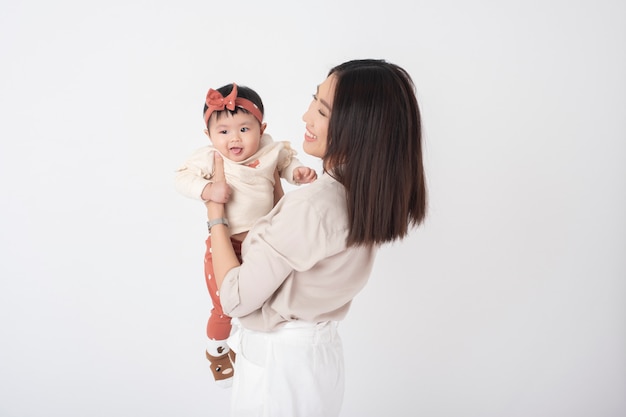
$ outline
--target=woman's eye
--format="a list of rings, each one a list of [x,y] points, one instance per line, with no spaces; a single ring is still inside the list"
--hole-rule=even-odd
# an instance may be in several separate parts
[[[319,111],[318,112],[321,116],[326,117],[327,117],[327,115],[321,108],[317,110]],[[312,96],[314,100],[314,101],[318,102],[318,98],[317,94],[313,94]]]

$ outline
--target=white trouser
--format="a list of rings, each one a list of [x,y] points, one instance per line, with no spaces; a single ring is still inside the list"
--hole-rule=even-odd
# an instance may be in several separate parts
[[[235,319],[233,324],[236,329],[228,341],[230,347],[236,352],[235,369],[232,392],[231,417],[331,417],[338,416],[342,405],[344,390],[344,364],[342,343],[337,331],[337,325],[334,321],[317,324],[303,323],[291,324],[274,332],[257,332],[242,328]]]

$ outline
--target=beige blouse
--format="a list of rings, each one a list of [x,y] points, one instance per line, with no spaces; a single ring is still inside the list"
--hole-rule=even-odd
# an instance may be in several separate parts
[[[373,246],[346,247],[348,224],[345,191],[343,186],[326,173],[314,182],[286,194],[269,214],[261,218],[250,231],[243,243],[242,251],[243,261],[242,265],[228,272],[220,290],[220,298],[224,312],[233,317],[238,317],[244,327],[259,331],[269,331],[280,327],[289,321],[301,320],[315,323],[330,320],[341,320],[346,316],[352,300],[365,285],[370,275],[377,248]]]

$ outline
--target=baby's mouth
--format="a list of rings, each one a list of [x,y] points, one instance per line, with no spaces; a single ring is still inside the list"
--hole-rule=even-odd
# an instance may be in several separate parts
[[[235,155],[238,155],[242,153],[243,149],[244,148],[238,147],[232,147],[234,148],[230,148],[230,152]]]

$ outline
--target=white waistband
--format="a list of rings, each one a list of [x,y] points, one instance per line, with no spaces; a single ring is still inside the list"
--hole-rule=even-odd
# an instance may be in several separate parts
[[[299,320],[295,320],[293,321],[289,321],[285,323],[282,327],[282,328],[286,329],[307,328],[317,327],[321,327],[325,326],[328,322],[322,322],[318,323],[308,322]]]

